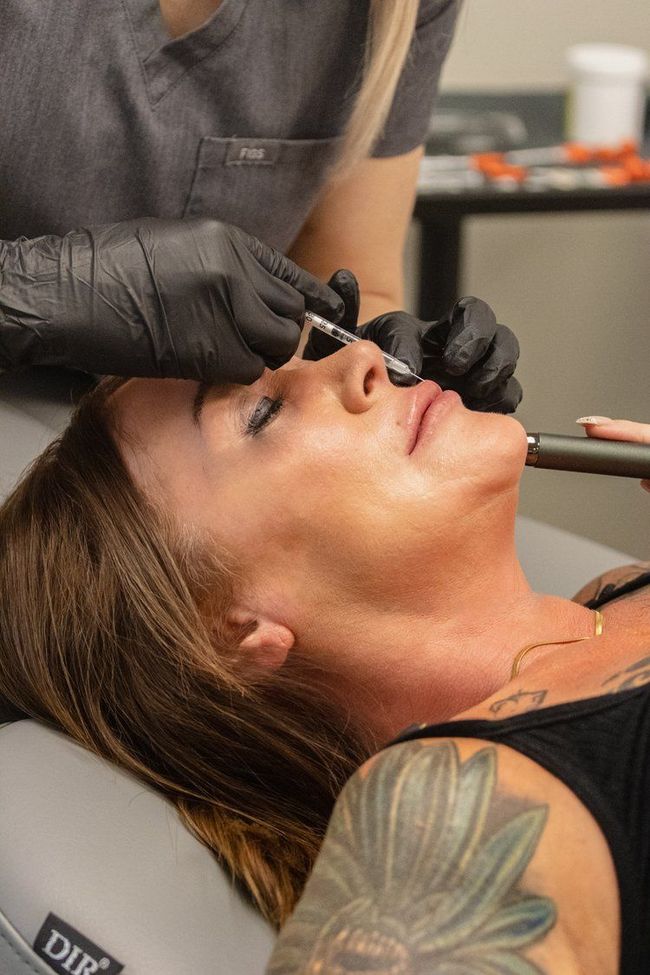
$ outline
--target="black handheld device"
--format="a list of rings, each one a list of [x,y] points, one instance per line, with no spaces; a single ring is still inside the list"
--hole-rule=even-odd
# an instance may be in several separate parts
[[[575,437],[543,433],[527,433],[528,451],[525,465],[537,468],[603,474],[641,479],[650,479],[650,444],[646,444],[581,437]]]

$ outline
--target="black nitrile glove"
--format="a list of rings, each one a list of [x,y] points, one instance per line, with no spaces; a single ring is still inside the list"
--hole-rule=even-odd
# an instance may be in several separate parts
[[[504,325],[497,324],[494,313],[486,303],[474,297],[465,297],[456,302],[448,316],[436,322],[423,322],[402,311],[384,314],[356,328],[359,303],[359,289],[353,273],[341,269],[330,279],[329,286],[344,298],[346,310],[339,324],[363,338],[373,341],[384,351],[403,361],[419,376],[436,381],[444,388],[457,389],[467,407],[476,410],[509,413],[514,412],[522,397],[521,385],[513,375],[519,355],[519,344],[513,332]],[[318,359],[339,349],[341,344],[312,328],[304,354],[305,358]],[[390,372],[392,381],[399,385],[410,380]]]
[[[297,348],[306,308],[336,321],[343,312],[343,301],[328,287],[275,250],[237,228],[208,218],[182,220],[144,219],[74,231],[62,237],[51,236],[0,244],[0,368],[10,369],[26,365],[62,365],[101,374],[190,378],[215,383],[252,383],[266,367],[276,368],[288,360]]]

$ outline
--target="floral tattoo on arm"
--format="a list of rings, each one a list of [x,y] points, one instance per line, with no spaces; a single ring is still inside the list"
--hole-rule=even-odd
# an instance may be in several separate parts
[[[521,952],[544,937],[557,921],[554,902],[521,889],[521,878],[537,847],[547,819],[547,807],[525,808],[523,802],[498,793],[496,747],[485,747],[463,763],[453,741],[429,746],[415,742],[388,749],[377,758],[365,779],[355,776],[341,794],[321,853],[300,903],[282,932],[267,971],[269,975],[501,975],[540,975],[540,969]]]

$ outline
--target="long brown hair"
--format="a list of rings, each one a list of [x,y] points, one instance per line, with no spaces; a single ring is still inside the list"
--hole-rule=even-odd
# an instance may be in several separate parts
[[[171,800],[186,824],[234,876],[270,922],[280,926],[292,911],[316,856],[334,801],[346,779],[372,750],[319,693],[317,676],[289,664],[269,678],[243,673],[235,639],[222,625],[236,576],[234,566],[212,541],[195,538],[146,500],[131,481],[112,436],[109,394],[116,384],[104,383],[84,399],[63,436],[41,455],[0,509],[0,694],[21,711],[66,732],[79,743],[134,774]]]

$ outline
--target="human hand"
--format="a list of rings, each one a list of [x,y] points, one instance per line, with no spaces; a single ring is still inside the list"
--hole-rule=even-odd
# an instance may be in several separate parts
[[[66,234],[0,244],[0,366],[11,369],[30,364],[63,365],[103,374],[172,377],[202,380],[213,383],[253,383],[267,365],[274,369],[287,361],[297,349],[306,308],[336,321],[343,312],[343,301],[323,283],[270,247],[236,227],[207,218],[180,220],[147,218],[80,230]]]
[[[514,412],[522,397],[521,385],[513,375],[519,354],[519,344],[513,332],[505,326],[498,324],[490,307],[480,299],[467,297],[457,301],[448,317],[435,322],[423,322],[403,311],[385,313],[358,327],[359,291],[355,276],[350,271],[340,270],[329,280],[329,286],[341,296],[345,304],[345,313],[339,324],[363,338],[373,341],[384,351],[405,362],[412,371],[423,378],[435,380],[443,387],[457,390],[468,407],[475,410],[509,413]],[[320,359],[341,347],[336,341],[312,328],[304,354],[305,358]],[[408,379],[395,374],[391,377],[396,384],[409,383]]]
[[[599,416],[582,417],[576,422],[582,425],[589,437],[604,439],[650,444],[650,424],[621,419],[615,419]],[[641,487],[650,493],[650,480],[641,480]]]

